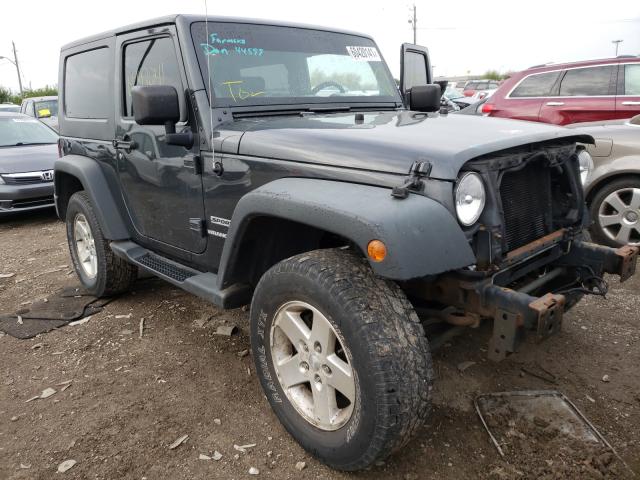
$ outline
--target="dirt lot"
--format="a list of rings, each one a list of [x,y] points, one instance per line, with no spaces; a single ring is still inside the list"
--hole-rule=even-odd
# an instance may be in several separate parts
[[[485,327],[453,340],[434,355],[437,378],[433,415],[418,437],[393,458],[365,473],[350,475],[329,470],[302,450],[279,424],[261,393],[250,356],[237,355],[249,347],[247,325],[248,313],[241,310],[224,312],[157,279],[142,280],[133,293],[118,298],[84,324],[65,327],[30,340],[18,340],[4,334],[0,339],[0,479],[94,478],[99,479],[167,479],[248,478],[249,467],[257,467],[262,478],[345,478],[356,477],[406,479],[431,478],[617,478],[628,475],[619,463],[598,452],[572,450],[561,442],[518,436],[508,447],[507,461],[500,458],[473,410],[473,398],[480,392],[531,389],[558,389],[570,397],[640,476],[640,278],[635,278],[622,286],[613,280],[608,300],[590,297],[566,316],[564,332],[540,345],[527,344],[522,352],[497,365],[485,360],[490,329]],[[0,273],[16,273],[11,279],[0,279],[0,313],[11,313],[65,286],[78,285],[68,256],[64,228],[49,212],[0,221]],[[240,334],[229,338],[214,335],[215,324],[238,324]],[[539,365],[557,377],[556,385],[520,370],[541,371]],[[24,403],[50,386],[59,391],[49,398]],[[78,463],[64,474],[55,474],[58,464],[71,458]],[[199,454],[211,455],[216,450],[223,454],[222,460],[199,460]],[[193,322],[210,314],[214,318],[202,328]],[[184,434],[190,437],[174,450],[169,445]],[[254,444],[245,454],[235,450],[233,445]],[[145,317],[144,337],[137,335],[140,318]],[[461,373],[457,365],[469,361],[477,362]],[[60,384],[70,379],[72,385],[62,392]],[[306,461],[306,468],[299,472],[294,465]]]

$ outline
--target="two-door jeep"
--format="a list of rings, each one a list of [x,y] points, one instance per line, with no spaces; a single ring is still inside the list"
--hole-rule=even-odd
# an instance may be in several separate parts
[[[334,468],[352,470],[366,467],[401,447],[424,421],[430,406],[433,372],[425,325],[460,329],[493,319],[490,356],[497,361],[516,349],[529,330],[541,339],[559,330],[564,312],[586,293],[605,293],[604,272],[619,274],[622,280],[633,274],[638,251],[634,246],[616,250],[584,242],[582,232],[588,221],[580,180],[579,143],[591,143],[591,137],[548,125],[439,113],[440,87],[432,83],[427,49],[404,44],[399,89],[373,40],[365,35],[313,27],[251,20],[177,15],[126,27],[65,45],[60,56],[60,157],[54,169],[57,212],[66,223],[71,257],[80,280],[88,291],[100,297],[126,291],[142,269],[226,309],[250,304],[252,354],[266,397],[284,426],[304,448]]]

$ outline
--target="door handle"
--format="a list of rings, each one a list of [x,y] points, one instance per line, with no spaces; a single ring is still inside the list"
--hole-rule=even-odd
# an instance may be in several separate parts
[[[640,101],[624,101],[623,100],[622,105],[629,106],[638,106],[640,105]]]
[[[564,102],[558,102],[553,101],[545,103],[547,104],[545,105],[549,106],[563,106],[564,104]]]
[[[137,142],[130,140],[129,136],[125,135],[122,139],[113,139],[112,142],[113,147],[120,150],[124,150],[127,153],[132,153],[130,152],[138,147]]]

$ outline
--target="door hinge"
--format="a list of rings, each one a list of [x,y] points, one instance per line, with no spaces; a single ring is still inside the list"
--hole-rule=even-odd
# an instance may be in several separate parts
[[[194,160],[194,173],[197,175],[202,175],[203,171],[203,164],[202,157],[199,155],[194,155],[193,162]]]
[[[184,162],[184,166],[189,169],[192,170],[193,174],[198,175],[202,175],[203,169],[203,164],[202,159],[200,155],[194,155],[190,158],[185,158]]]
[[[189,218],[189,226],[190,230],[198,233],[202,237],[207,237],[207,228],[205,219],[197,218]]]

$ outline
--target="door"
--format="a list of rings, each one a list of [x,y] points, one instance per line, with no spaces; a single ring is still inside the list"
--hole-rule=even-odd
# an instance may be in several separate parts
[[[574,68],[566,70],[561,78],[555,95],[547,98],[543,102],[540,112],[540,121],[561,125],[584,122],[616,119],[615,106],[615,87],[617,75],[617,65],[602,65],[592,67]]]
[[[195,167],[198,163],[197,143],[191,148],[166,144],[164,126],[137,125],[134,119],[131,92],[132,86],[157,85],[169,85],[174,87],[178,93],[180,104],[181,118],[176,127],[177,132],[198,131],[192,123],[195,116],[189,110],[185,73],[180,57],[176,54],[179,50],[174,27],[163,29],[162,34],[150,36],[143,32],[137,32],[117,37],[117,49],[119,53],[116,119],[116,135],[114,140],[117,166],[123,197],[133,224],[140,235],[186,251],[197,253],[203,252],[206,247],[203,224],[204,216],[202,178]]]
[[[616,117],[621,119],[630,118],[636,115],[640,114],[640,63],[628,64],[620,65],[618,80],[618,94],[616,98]]]
[[[428,51],[426,47],[404,43],[401,47],[400,90],[404,97],[408,90],[414,86],[426,85],[432,82],[431,68]]]

